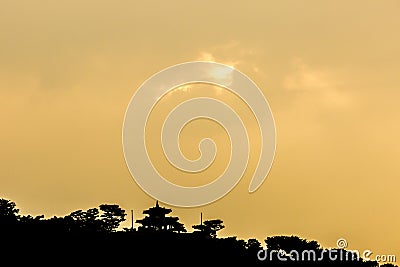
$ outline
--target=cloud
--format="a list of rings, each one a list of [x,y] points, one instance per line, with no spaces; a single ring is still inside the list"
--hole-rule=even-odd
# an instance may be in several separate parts
[[[237,68],[244,66],[242,65],[247,65],[253,60],[249,60],[254,54],[254,50],[246,47],[242,44],[234,40],[229,41],[229,42],[211,47],[199,52],[199,54],[196,58],[196,60],[217,62],[221,63]],[[251,69],[256,72],[258,72],[259,68],[251,64]]]
[[[204,50],[200,51],[196,59],[200,61],[207,61],[221,63],[243,71],[256,73],[260,73],[260,69],[251,62],[254,62],[254,49],[250,49],[245,46],[237,41],[233,40],[228,42],[210,47]],[[232,81],[232,72],[228,70],[217,67],[210,69],[210,78],[220,80],[222,84],[229,85]]]
[[[320,70],[312,69],[301,61],[296,59],[295,66],[295,70],[284,78],[283,85],[285,89],[293,91],[313,91],[330,90],[333,86],[332,82],[327,72]]]
[[[327,107],[343,108],[348,106],[353,103],[352,98],[348,90],[341,89],[341,78],[331,70],[314,68],[305,63],[302,59],[295,59],[293,62],[293,71],[288,74],[284,77],[282,86],[286,91],[299,94],[303,97],[311,97],[317,105],[319,103]]]
[[[212,54],[208,52],[201,52],[199,57],[196,59],[202,61],[207,61],[216,62],[216,60],[213,54]]]

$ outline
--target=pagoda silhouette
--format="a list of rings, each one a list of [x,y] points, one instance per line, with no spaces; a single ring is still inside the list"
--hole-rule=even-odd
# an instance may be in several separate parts
[[[155,232],[186,232],[186,230],[183,223],[180,223],[178,217],[166,216],[172,212],[172,209],[167,208],[159,206],[158,200],[157,199],[155,206],[143,211],[146,216],[142,219],[136,220],[136,222],[142,225],[138,227],[138,231]]]

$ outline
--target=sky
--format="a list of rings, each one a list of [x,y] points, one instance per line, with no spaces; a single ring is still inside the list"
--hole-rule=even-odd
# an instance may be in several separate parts
[[[75,210],[96,207],[104,203],[117,203],[137,219],[143,217],[142,211],[156,203],[133,180],[126,166],[122,149],[122,127],[125,111],[134,93],[147,78],[165,68],[180,63],[197,60],[213,61],[233,66],[251,78],[262,91],[269,104],[275,120],[277,141],[274,163],[267,178],[258,190],[251,194],[247,191],[258,149],[252,152],[248,171],[232,191],[216,202],[197,208],[172,207],[172,215],[179,217],[190,232],[192,225],[199,223],[201,211],[204,219],[222,218],[226,227],[219,235],[263,240],[270,235],[294,235],[315,240],[325,247],[335,247],[337,239],[346,238],[349,249],[370,250],[376,255],[393,254],[400,258],[399,212],[400,168],[400,109],[398,102],[400,95],[400,22],[398,1],[254,1],[243,3],[228,1],[14,1],[0,0],[0,197],[13,200],[22,214],[53,216],[64,216]],[[216,124],[205,120],[188,125],[182,132],[181,145],[188,158],[198,156],[197,141],[206,135],[214,136],[221,149],[211,173],[219,173],[227,161],[226,133]],[[231,96],[208,85],[196,85],[189,88],[177,88],[181,97],[166,97],[154,117],[155,130],[164,112],[179,100],[206,93],[231,103],[248,118],[247,110]],[[204,175],[190,181],[183,175],[162,168],[176,182],[191,186],[213,180],[212,175]],[[158,137],[151,134],[155,162],[164,162],[157,145]]]

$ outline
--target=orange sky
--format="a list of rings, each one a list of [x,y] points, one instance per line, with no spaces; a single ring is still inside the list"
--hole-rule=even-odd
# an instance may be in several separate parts
[[[329,3],[318,1],[256,1],[249,4],[238,4],[231,1],[170,1],[166,2],[136,1],[0,1],[0,187],[0,196],[15,201],[23,214],[64,215],[74,210],[91,208],[104,203],[117,203],[127,210],[133,209],[137,217],[155,202],[141,190],[130,176],[123,157],[121,135],[124,112],[135,90],[150,76],[168,66],[194,60],[210,60],[232,65],[250,77],[262,90],[272,109],[277,129],[277,147],[274,164],[269,175],[259,190],[250,195],[247,191],[251,176],[245,176],[233,191],[217,202],[200,208],[173,208],[173,214],[180,217],[190,232],[202,211],[204,219],[221,218],[227,226],[220,234],[263,240],[268,235],[293,234],[318,241],[326,247],[333,247],[340,236],[346,238],[350,249],[371,249],[375,254],[395,254],[400,257],[398,194],[400,186],[400,141],[399,75],[400,63],[400,3],[396,1],[337,1]],[[188,127],[182,138],[182,145],[197,141],[208,121]],[[196,156],[195,146],[186,148],[188,155]],[[212,133],[222,130],[214,126]]]

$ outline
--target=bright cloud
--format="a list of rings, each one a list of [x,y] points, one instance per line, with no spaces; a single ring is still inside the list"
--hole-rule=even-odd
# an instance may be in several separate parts
[[[240,65],[246,64],[244,63],[249,61],[249,56],[252,56],[254,53],[253,49],[249,49],[245,47],[237,41],[233,40],[223,44],[208,48],[207,50],[201,51],[196,59],[204,61],[209,61],[222,63],[236,68]],[[251,66],[253,70],[258,68],[255,66]]]

